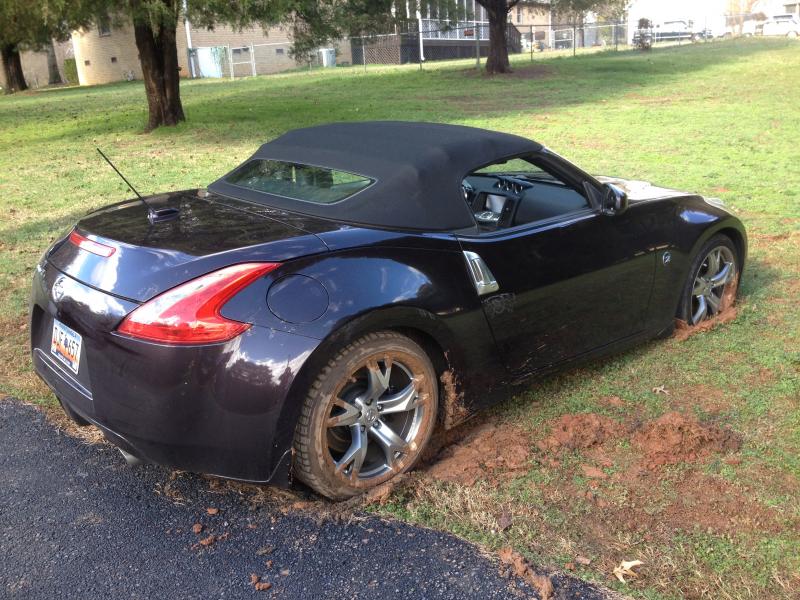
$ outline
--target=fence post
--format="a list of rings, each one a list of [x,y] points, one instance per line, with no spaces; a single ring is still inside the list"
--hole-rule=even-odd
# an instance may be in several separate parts
[[[362,55],[362,60],[365,73],[367,70],[367,59],[365,43],[364,37],[361,37]]]
[[[573,24],[573,36],[572,40],[573,56],[576,56],[576,41],[577,43],[576,36],[576,31],[577,29],[576,24]]]
[[[474,22],[474,26],[473,28],[475,41],[476,63],[476,69],[479,70],[481,69],[480,54],[480,43],[481,31],[478,24],[477,19]]]
[[[230,45],[226,45],[229,62],[230,77],[232,81],[233,80],[235,79],[234,71],[233,58],[232,49]]]
[[[250,46],[250,50],[251,66],[252,76],[255,77],[257,73],[256,72],[255,52],[253,43],[251,43]]]
[[[196,78],[196,73],[194,61],[193,56],[193,48],[187,46],[187,58],[189,66],[190,74],[191,78]]]

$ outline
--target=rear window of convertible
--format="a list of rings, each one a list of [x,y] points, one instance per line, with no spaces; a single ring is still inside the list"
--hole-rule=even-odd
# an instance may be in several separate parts
[[[274,160],[256,159],[241,166],[225,179],[227,183],[265,193],[321,204],[328,204],[342,200],[370,186],[375,180],[360,175],[328,168]]]

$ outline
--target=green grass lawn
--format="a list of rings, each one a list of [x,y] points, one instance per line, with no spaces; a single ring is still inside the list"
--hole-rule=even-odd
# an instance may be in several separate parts
[[[551,378],[498,408],[487,418],[496,423],[514,423],[530,448],[529,469],[510,481],[480,480],[471,486],[421,477],[372,510],[456,533],[493,549],[510,545],[535,561],[561,569],[580,555],[592,562],[575,566],[576,573],[644,598],[800,598],[800,195],[800,43],[783,40],[738,41],[657,49],[649,53],[612,52],[573,57],[516,59],[517,73],[490,79],[469,68],[470,62],[440,66],[341,68],[233,81],[190,81],[181,86],[188,123],[144,135],[145,101],[141,83],[35,92],[0,99],[0,392],[51,406],[55,400],[31,372],[26,328],[28,286],[34,265],[47,245],[84,212],[131,195],[93,149],[100,145],[142,193],[203,186],[246,158],[259,144],[292,128],[337,120],[398,119],[457,123],[507,131],[534,138],[593,172],[642,179],[723,198],[743,219],[750,233],[750,259],[742,283],[738,319],[685,341],[657,341],[597,365]],[[627,437],[606,449],[608,456],[577,450],[551,456],[537,447],[556,417],[575,412],[599,413],[622,423],[651,419],[674,409],[734,430],[743,438],[740,450],[638,476],[628,475],[637,457]],[[639,579],[623,585],[611,578],[611,570],[620,560],[645,560]],[[579,468],[587,462],[602,465],[609,477],[591,480]],[[513,516],[509,528],[496,525],[503,512]],[[652,392],[663,385],[670,394]]]

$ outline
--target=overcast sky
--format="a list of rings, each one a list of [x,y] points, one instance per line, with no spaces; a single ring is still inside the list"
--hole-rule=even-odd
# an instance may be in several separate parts
[[[727,11],[728,0],[635,0],[631,5],[630,16],[636,20],[641,17],[649,18],[655,23],[661,23],[665,21],[680,19],[684,20],[689,19],[700,23],[707,19],[709,20],[721,18]]]
[[[709,23],[722,18],[729,10],[730,1],[726,0],[634,0],[631,4],[630,17],[635,20],[644,17],[651,19],[655,23],[660,23],[671,20],[683,20],[690,19],[699,24],[705,21]],[[784,12],[782,0],[761,0],[755,10],[762,10],[769,16]]]

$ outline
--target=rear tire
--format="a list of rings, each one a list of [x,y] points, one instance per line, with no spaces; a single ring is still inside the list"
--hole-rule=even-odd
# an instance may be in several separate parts
[[[396,332],[384,331],[365,335],[342,350],[327,364],[313,383],[304,401],[294,438],[294,474],[318,493],[335,500],[349,498],[389,480],[414,466],[428,442],[435,426],[438,407],[438,383],[434,367],[423,349],[412,340]]]
[[[690,325],[695,325],[714,316],[727,307],[736,297],[740,268],[740,261],[736,247],[730,238],[722,234],[714,236],[704,244],[693,260],[684,287],[676,316]]]

